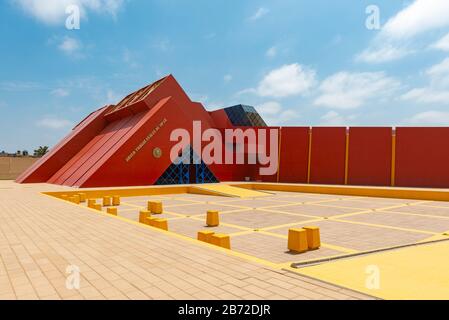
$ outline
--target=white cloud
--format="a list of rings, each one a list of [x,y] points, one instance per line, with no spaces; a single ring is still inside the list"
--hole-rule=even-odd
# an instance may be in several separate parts
[[[413,53],[413,51],[405,47],[397,47],[391,44],[383,44],[378,46],[376,45],[370,47],[366,49],[356,56],[356,61],[359,61],[369,63],[382,63],[391,61],[399,59]]]
[[[59,97],[65,97],[69,95],[71,93],[66,89],[60,88],[56,88],[58,89],[55,89],[51,91],[51,95]]]
[[[36,90],[41,88],[41,85],[37,83],[33,82],[23,81],[2,81],[4,82],[0,82],[0,90],[5,91],[16,92],[25,91]]]
[[[411,90],[404,94],[400,98],[401,100],[412,101],[420,103],[431,104],[449,104],[449,90],[441,90],[430,87],[423,87],[421,88],[416,88]]]
[[[82,43],[78,40],[74,38],[68,37],[64,37],[62,41],[58,46],[58,49],[70,56],[72,56],[76,55],[80,51],[82,47]]]
[[[431,48],[437,49],[445,51],[449,51],[449,33],[447,34],[439,40],[433,44],[432,43]]]
[[[274,46],[270,48],[266,51],[266,56],[270,58],[272,58],[276,56],[278,52],[278,51],[276,46]]]
[[[327,126],[348,126],[356,117],[355,115],[345,116],[342,115],[335,111],[329,111],[320,118],[321,122],[320,121],[320,125]]]
[[[404,94],[400,98],[401,100],[410,101],[425,104],[449,104],[449,58],[447,58],[440,63],[434,65],[429,68],[425,72],[429,79],[429,84],[426,86],[412,89]]]
[[[404,121],[406,124],[414,125],[418,125],[420,126],[425,125],[448,126],[449,124],[449,112],[431,111],[427,111],[425,112],[419,113],[409,118]]]
[[[248,20],[255,21],[260,19],[269,13],[269,9],[262,7],[260,7]]]
[[[62,23],[68,16],[65,11],[69,5],[77,5],[80,9],[81,16],[86,18],[88,10],[89,11],[102,14],[108,14],[115,17],[117,13],[125,1],[123,0],[13,0],[13,2],[21,8],[24,12],[38,20],[47,24],[53,25]]]
[[[401,85],[396,79],[387,76],[382,72],[369,72],[359,73],[339,72],[329,77],[322,82],[319,88],[321,94],[315,99],[314,104],[316,105],[340,109],[352,109],[360,107],[368,101],[380,96],[384,97],[390,94]]]
[[[399,39],[408,38],[418,35],[431,30],[449,26],[449,1],[445,0],[415,0],[413,3],[402,10],[393,17],[389,19],[383,28],[382,33],[391,38]]]
[[[52,116],[47,116],[37,121],[36,124],[39,127],[51,129],[61,129],[70,127],[74,124],[70,121],[65,119],[59,118]]]
[[[271,102],[267,102],[257,106],[256,110],[262,115],[271,115],[279,113],[281,111],[282,107],[278,102],[272,101]]]
[[[233,78],[232,75],[228,74],[223,77],[224,82],[227,82],[225,83],[232,81]]]
[[[429,31],[442,28],[449,26],[449,1],[445,0],[416,0],[388,20],[381,30],[373,39],[367,49],[356,55],[356,61],[371,63],[382,63],[397,60],[416,52],[417,49],[422,49],[427,46],[414,38]],[[433,45],[440,49],[447,48],[445,41],[449,40],[443,38],[440,42]]]
[[[285,65],[268,73],[259,84],[256,91],[258,95],[265,97],[284,97],[298,95],[307,93],[315,84],[315,78],[316,72],[313,70],[296,63],[295,64]]]
[[[255,108],[268,125],[276,126],[283,125],[294,124],[297,119],[300,118],[299,114],[296,110],[290,109],[284,109],[281,104],[275,101],[271,101],[260,104]]]

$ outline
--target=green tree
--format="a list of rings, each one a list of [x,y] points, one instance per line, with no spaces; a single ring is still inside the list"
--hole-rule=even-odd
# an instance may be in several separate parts
[[[49,147],[47,146],[39,146],[39,148],[35,150],[34,151],[34,156],[38,157],[42,157],[43,156],[49,151]]]
[[[23,150],[22,153],[23,156],[28,156],[29,154],[30,153],[26,150]]]

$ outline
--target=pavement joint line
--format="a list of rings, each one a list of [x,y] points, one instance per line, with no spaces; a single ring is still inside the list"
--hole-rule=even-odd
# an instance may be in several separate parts
[[[375,212],[373,210],[369,209],[367,210],[361,211],[350,213],[338,215],[328,217],[330,218],[328,219],[334,218],[332,219],[337,219],[347,217],[358,215],[369,213]]]
[[[417,229],[405,228],[391,226],[379,224],[368,223],[364,222],[352,221],[348,220],[338,219],[329,218],[329,220],[334,221],[340,222],[353,224],[370,226],[374,227],[391,229],[405,231],[419,233],[424,234],[437,235],[438,233],[422,230]]]
[[[230,227],[247,231],[252,230],[254,229],[237,225],[226,223],[220,222],[220,225]],[[192,217],[192,216],[188,218],[191,219],[199,221],[205,221],[206,220],[194,217]]]
[[[225,214],[236,213],[241,212],[248,211],[248,209],[236,209],[234,210],[220,211],[219,210],[220,214]],[[206,212],[204,213],[192,215],[189,216],[193,217],[197,217],[204,216],[208,213]]]
[[[131,220],[123,217],[110,215],[105,212],[90,208],[86,206],[82,206],[44,193],[39,193],[41,194],[66,203],[70,205],[83,208],[91,212],[113,219],[117,219],[122,221],[126,223],[132,224],[138,227],[153,231],[154,232],[162,233],[170,237],[181,239],[194,244],[198,246],[206,247],[213,250],[221,252],[225,254],[232,255],[236,257],[262,265],[268,266],[274,269],[281,270],[281,264],[274,263],[270,261],[253,256],[240,252],[223,248],[191,238],[187,236],[173,232],[163,230],[146,225],[141,223],[137,221]]]
[[[327,207],[331,208],[346,209],[351,209],[363,211],[361,210],[368,210],[365,208],[353,207],[345,206],[329,205],[324,204],[320,204],[316,203],[318,204],[310,204],[314,206]]]
[[[449,210],[449,206],[440,206],[432,205],[420,204],[420,206],[435,208],[437,208]]]

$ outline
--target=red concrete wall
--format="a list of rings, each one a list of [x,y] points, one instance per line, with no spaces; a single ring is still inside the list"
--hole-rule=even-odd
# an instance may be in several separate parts
[[[318,127],[312,129],[311,164],[311,178],[309,182],[319,184],[344,184],[345,172],[345,161],[346,139],[346,128],[336,127]]]
[[[391,186],[391,180],[392,128],[382,127],[371,128],[369,127],[350,127],[349,144],[348,171],[348,185]]]
[[[396,128],[396,186],[411,187],[438,187],[445,188],[449,187],[449,128],[417,128],[410,127],[406,128]]]
[[[280,169],[279,176],[279,182],[292,183],[307,183],[308,165],[309,135],[309,127],[283,127],[281,130],[281,137],[280,141],[281,145]]]

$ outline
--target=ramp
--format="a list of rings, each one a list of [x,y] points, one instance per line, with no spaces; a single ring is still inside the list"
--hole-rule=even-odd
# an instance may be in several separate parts
[[[263,192],[247,189],[232,186],[224,184],[213,184],[209,185],[191,186],[191,193],[198,193],[205,194],[203,193],[209,194],[213,194],[222,196],[242,198],[252,198],[269,196],[270,194]]]

